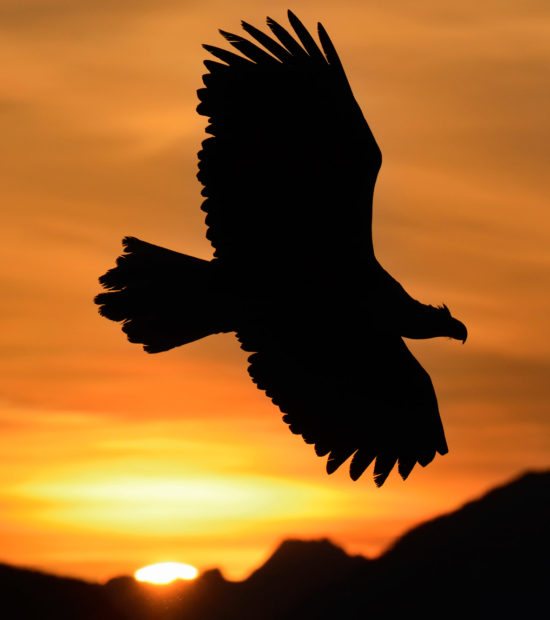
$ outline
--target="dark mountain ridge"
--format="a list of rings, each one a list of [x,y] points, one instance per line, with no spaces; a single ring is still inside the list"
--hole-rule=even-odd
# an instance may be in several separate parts
[[[352,557],[326,539],[314,541],[286,540],[265,563],[242,582],[228,582],[217,569],[205,572],[194,582],[178,582],[162,589],[137,583],[130,577],[115,578],[103,586],[0,565],[0,595],[4,609],[14,609],[18,612],[7,617],[97,620],[269,620],[367,618],[382,614],[390,618],[408,615],[456,617],[460,616],[509,618],[534,617],[546,606],[545,591],[548,580],[548,539],[550,472],[532,472],[496,489],[455,511],[419,525],[401,537],[379,558],[372,561],[360,556]]]

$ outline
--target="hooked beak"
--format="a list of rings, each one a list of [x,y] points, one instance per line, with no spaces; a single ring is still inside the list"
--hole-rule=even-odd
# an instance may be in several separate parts
[[[463,345],[466,342],[468,334],[466,326],[461,322],[456,319],[453,319],[454,327],[452,335],[454,339],[462,341]]]
[[[465,344],[468,335],[467,328],[461,322],[462,329],[463,327],[463,333],[462,331],[461,336],[462,344]]]

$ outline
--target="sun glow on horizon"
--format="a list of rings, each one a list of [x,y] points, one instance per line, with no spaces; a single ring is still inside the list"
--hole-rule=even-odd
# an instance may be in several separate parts
[[[137,570],[133,575],[137,581],[155,584],[167,584],[179,579],[184,580],[192,580],[196,578],[198,574],[198,570],[191,565],[177,562],[164,562],[150,565]]]
[[[119,474],[98,468],[91,472],[89,466],[74,469],[68,474],[47,480],[30,480],[13,488],[17,496],[28,500],[52,502],[43,509],[42,518],[47,522],[113,532],[179,534],[182,530],[182,515],[185,515],[185,529],[189,532],[227,532],[229,521],[253,519],[267,521],[275,519],[294,519],[313,516],[320,511],[337,516],[342,514],[347,503],[339,489],[327,489],[304,480],[293,480],[244,472],[225,478],[208,472],[176,477],[173,472],[163,472],[162,467],[169,467],[163,463],[157,463],[158,475],[137,475]]]

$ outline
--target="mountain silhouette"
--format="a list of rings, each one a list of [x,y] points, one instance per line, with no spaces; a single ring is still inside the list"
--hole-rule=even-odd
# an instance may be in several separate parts
[[[24,569],[0,564],[0,618],[29,620],[33,619],[56,620],[126,620],[118,614],[105,588],[98,584],[92,584],[76,579],[53,576],[40,571]]]
[[[255,384],[279,407],[290,430],[314,446],[317,456],[328,456],[326,468],[330,475],[350,458],[349,473],[356,481],[372,463],[375,483],[380,487],[395,466],[405,480],[418,462],[423,467],[448,449],[431,378],[409,350],[402,338],[422,339],[445,336],[465,342],[468,330],[444,305],[435,306],[417,301],[377,262],[372,241],[372,204],[375,184],[382,160],[381,152],[353,94],[335,48],[323,26],[318,24],[319,45],[296,16],[288,11],[292,33],[268,17],[270,36],[243,21],[242,26],[248,37],[219,31],[241,55],[210,45],[203,46],[217,60],[207,59],[197,112],[208,118],[207,134],[198,156],[208,237],[216,251],[211,262],[162,248],[130,236],[123,240],[125,252],[99,282],[108,290],[95,298],[103,317],[120,322],[130,341],[143,344],[146,352],[157,353],[221,332],[235,332],[243,350],[250,353],[248,371]]]
[[[217,569],[206,571],[193,582],[178,582],[163,588],[138,583],[129,577],[117,577],[103,586],[0,565],[0,609],[18,611],[4,617],[23,619],[147,620],[333,620],[341,618],[362,619],[379,616],[390,618],[413,617],[536,618],[547,605],[550,502],[550,471],[528,473],[453,512],[426,522],[403,535],[381,557],[371,560],[358,556],[351,556],[326,539],[311,541],[289,540],[283,542],[263,565],[242,582],[227,581]]]

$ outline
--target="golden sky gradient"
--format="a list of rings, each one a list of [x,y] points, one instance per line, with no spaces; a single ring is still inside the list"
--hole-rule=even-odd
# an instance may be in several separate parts
[[[0,99],[2,206],[0,333],[0,561],[102,580],[153,562],[175,560],[206,568],[219,565],[229,577],[240,578],[260,563],[282,538],[329,536],[352,552],[376,554],[409,526],[449,509],[526,469],[549,466],[550,338],[550,217],[548,213],[550,4],[542,0],[430,0],[371,2],[244,2],[152,0],[0,0],[3,70]],[[376,489],[369,474],[353,484],[344,467],[330,478],[311,448],[289,432],[278,411],[248,379],[244,354],[232,335],[214,337],[153,357],[125,340],[118,326],[99,317],[91,299],[99,290],[96,278],[113,264],[125,234],[205,258],[212,256],[205,230],[195,163],[206,120],[195,113],[205,54],[200,43],[223,44],[216,28],[238,31],[241,18],[262,28],[266,14],[284,23],[289,7],[310,27],[322,20],[337,47],[355,93],[384,155],[375,197],[374,230],[377,257],[414,297],[428,303],[445,303],[470,329],[466,346],[444,339],[411,344],[436,386],[450,451],[425,469],[417,468],[405,484],[393,473],[382,489]]]

